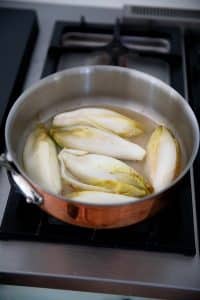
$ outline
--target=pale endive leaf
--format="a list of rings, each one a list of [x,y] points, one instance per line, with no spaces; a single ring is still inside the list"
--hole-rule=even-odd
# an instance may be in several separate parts
[[[142,160],[145,155],[145,151],[143,148],[136,144],[126,140],[110,132],[100,129],[88,126],[81,125],[79,126],[74,126],[62,128],[51,128],[50,133],[53,138],[61,147],[72,148],[85,151],[92,153],[107,155],[121,159],[130,160]]]
[[[176,176],[177,170],[179,163],[179,157],[180,155],[178,143],[172,133],[164,126],[160,126],[155,129],[149,141],[147,147],[146,166],[148,175],[151,182],[153,186],[155,191],[158,191],[168,186]]]
[[[92,126],[112,131],[113,132],[124,137],[136,136],[143,133],[142,126],[139,122],[129,118],[117,112],[108,109],[102,108],[83,108],[63,113],[56,115],[53,120],[53,126],[63,127],[75,125],[92,125]]]
[[[59,158],[60,160],[61,172],[61,176],[65,183],[71,187],[76,190],[86,190],[103,191],[107,191],[107,189],[93,185],[86,184],[80,181],[79,178],[77,178],[70,173],[68,169],[67,169],[65,165],[64,160]]]
[[[23,154],[23,158],[24,166],[25,170],[30,178],[44,188],[51,192],[56,193],[61,193],[61,179],[58,161],[57,157],[56,146],[43,127],[38,127],[29,135],[26,141]]]
[[[82,183],[105,188],[106,190],[111,192],[133,196],[143,196],[150,193],[151,189],[150,185],[146,182],[142,175],[141,175],[132,168],[123,162],[117,159],[108,156],[93,154],[81,154],[79,150],[63,149],[59,154],[59,160],[64,164],[66,169],[74,176],[79,179]]]
[[[109,193],[94,191],[79,191],[77,192],[73,192],[65,195],[65,197],[71,200],[77,201],[82,203],[97,204],[111,204],[124,203],[137,201],[138,199],[134,197],[130,197],[125,195],[121,195],[117,194]]]

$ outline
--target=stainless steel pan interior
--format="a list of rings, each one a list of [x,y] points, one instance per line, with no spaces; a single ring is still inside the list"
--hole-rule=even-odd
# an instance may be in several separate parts
[[[118,67],[106,66],[92,66],[76,68],[54,74],[40,81],[22,94],[11,109],[6,124],[6,133],[5,131],[7,149],[10,157],[21,173],[40,191],[42,190],[39,186],[30,180],[26,175],[23,167],[22,156],[25,140],[29,132],[36,124],[41,123],[58,113],[86,106],[95,106],[102,107],[111,106],[118,110],[124,108],[137,111],[167,125],[177,136],[181,145],[181,149],[184,156],[184,162],[180,176],[171,184],[173,185],[188,171],[197,153],[199,142],[199,128],[194,114],[186,101],[173,89],[159,80],[149,75],[133,70]],[[51,195],[48,191],[44,191],[45,195],[52,197],[56,197],[56,199],[63,202],[63,197],[56,195]],[[153,200],[151,195],[143,199],[145,200]],[[152,195],[155,198],[164,192],[163,190],[158,194]],[[106,204],[94,203],[94,205],[105,206]],[[107,227],[105,222],[98,227]],[[110,227],[118,227],[116,219],[116,224]],[[130,219],[125,225],[132,223]],[[82,225],[78,218],[77,224]],[[85,227],[89,224],[83,224]],[[126,213],[129,209],[127,206]]]
[[[140,72],[117,67],[97,66],[99,67],[91,67],[75,68],[70,70],[57,73],[44,79],[24,93],[18,100],[10,112],[6,125],[6,142],[8,150],[13,160],[17,165],[20,171],[24,172],[22,160],[22,156],[25,139],[32,128],[37,124],[45,121],[57,113],[86,106],[111,106],[117,109],[124,108],[131,110],[135,110],[152,117],[159,122],[167,124],[178,137],[185,157],[185,165],[183,169],[192,161],[197,150],[199,141],[199,132],[197,123],[193,113],[183,98],[174,90],[159,80],[149,75]]]

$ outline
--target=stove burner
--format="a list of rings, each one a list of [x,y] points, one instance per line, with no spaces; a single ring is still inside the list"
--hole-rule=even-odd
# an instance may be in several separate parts
[[[94,49],[98,47],[108,47],[112,42],[112,35],[100,34],[87,33],[75,32],[69,32],[64,34],[62,40],[62,46],[69,48],[74,48],[74,47],[83,49],[84,48],[89,48]],[[125,48],[130,50],[153,51],[157,53],[170,53],[170,46],[169,42],[165,39],[157,38],[151,38],[143,36],[140,37],[136,36],[123,36],[121,39],[121,45]]]
[[[183,83],[182,48],[181,47],[181,33],[177,28],[162,26],[157,27],[151,26],[148,27],[140,25],[131,26],[121,23],[117,20],[115,26],[112,25],[88,24],[83,17],[80,23],[66,23],[58,22],[55,27],[44,70],[43,71],[43,77],[57,71],[77,66],[92,65],[117,65],[125,67],[134,68],[159,78],[169,84],[182,94],[184,94]]]
[[[70,47],[91,48],[93,49],[97,47],[103,47],[111,43],[112,39],[112,35],[100,34],[87,33],[75,32],[70,32],[65,34],[64,34],[62,38],[62,44],[63,46],[68,48]]]

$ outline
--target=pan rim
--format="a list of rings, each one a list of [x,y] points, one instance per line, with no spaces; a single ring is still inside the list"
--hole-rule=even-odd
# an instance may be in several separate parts
[[[57,72],[46,77],[40,80],[35,83],[21,94],[16,101],[12,107],[9,113],[6,121],[5,132],[6,147],[9,155],[11,159],[19,171],[33,187],[36,187],[36,189],[41,190],[48,194],[57,198],[64,201],[83,205],[99,207],[105,207],[122,206],[132,204],[149,200],[160,197],[164,193],[169,190],[177,184],[185,175],[191,167],[196,157],[198,151],[199,145],[199,128],[197,120],[195,114],[190,106],[186,100],[174,89],[159,79],[153,76],[143,72],[134,69],[130,69],[116,66],[89,66],[77,67]],[[102,71],[100,70],[117,71],[122,73],[126,73],[130,75],[134,78],[141,78],[146,81],[148,81],[169,93],[180,103],[184,106],[191,118],[194,126],[195,139],[193,148],[192,153],[186,165],[182,171],[179,175],[170,185],[163,189],[157,192],[136,200],[134,199],[129,199],[126,201],[111,203],[108,202],[104,203],[95,202],[93,203],[85,201],[84,202],[76,200],[69,199],[60,195],[52,193],[42,187],[38,184],[32,181],[26,174],[21,167],[17,160],[13,159],[11,146],[9,140],[8,135],[9,129],[13,116],[16,112],[18,108],[32,92],[43,86],[47,85],[53,82],[58,81],[66,75],[69,75],[75,73],[89,74],[96,71]]]

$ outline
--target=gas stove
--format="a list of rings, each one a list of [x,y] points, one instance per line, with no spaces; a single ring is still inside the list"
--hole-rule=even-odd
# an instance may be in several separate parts
[[[179,28],[163,25],[158,27],[154,25],[148,26],[141,25],[129,26],[117,19],[114,25],[89,23],[82,17],[79,22],[56,22],[48,49],[42,77],[49,75],[55,72],[77,66],[88,65],[117,65],[127,68],[132,68],[149,73],[159,78],[172,86],[184,96],[184,77],[183,66],[185,62],[183,58],[182,47],[182,36]],[[192,195],[190,178],[188,174],[174,192],[169,195],[170,205],[157,215],[141,223],[121,229],[105,230],[97,230],[85,229],[65,224],[58,221],[47,215],[38,208],[33,207],[25,201],[15,188],[11,188],[0,231],[0,237],[6,239],[13,239],[57,242],[84,245],[144,250],[151,251],[177,252],[189,255],[195,255],[194,228],[192,210]]]
[[[200,89],[199,85],[200,75],[199,63],[200,47],[200,32],[197,27],[198,13],[183,15],[185,21],[171,19],[167,16],[153,19],[146,16],[134,18],[130,18],[130,8],[123,19],[118,13],[112,15],[112,21],[108,21],[109,12],[105,21],[98,21],[88,19],[87,13],[82,15],[82,10],[73,22],[68,13],[68,17],[60,16],[57,9],[56,16],[51,24],[51,31],[45,45],[46,49],[39,67],[41,71],[40,79],[55,72],[73,67],[87,65],[116,65],[145,72],[159,78],[174,88],[188,100],[198,118],[200,114],[199,99]],[[194,167],[183,179],[169,195],[169,205],[154,217],[134,225],[119,229],[101,230],[84,229],[63,223],[44,213],[36,206],[27,203],[21,194],[12,186],[5,200],[5,206],[0,227],[0,242],[27,243],[33,245],[45,245],[55,247],[73,247],[73,249],[87,249],[91,253],[95,251],[109,254],[112,249],[128,257],[144,251],[146,259],[152,255],[173,255],[173,260],[178,253],[183,260],[199,257],[199,244],[200,236],[197,235],[197,226],[200,226],[199,182],[200,178],[200,154],[198,154]],[[134,10],[139,15],[142,11]],[[192,17],[195,17],[195,22],[191,22]],[[39,16],[43,15],[38,8]],[[34,69],[35,65],[29,67]]]

